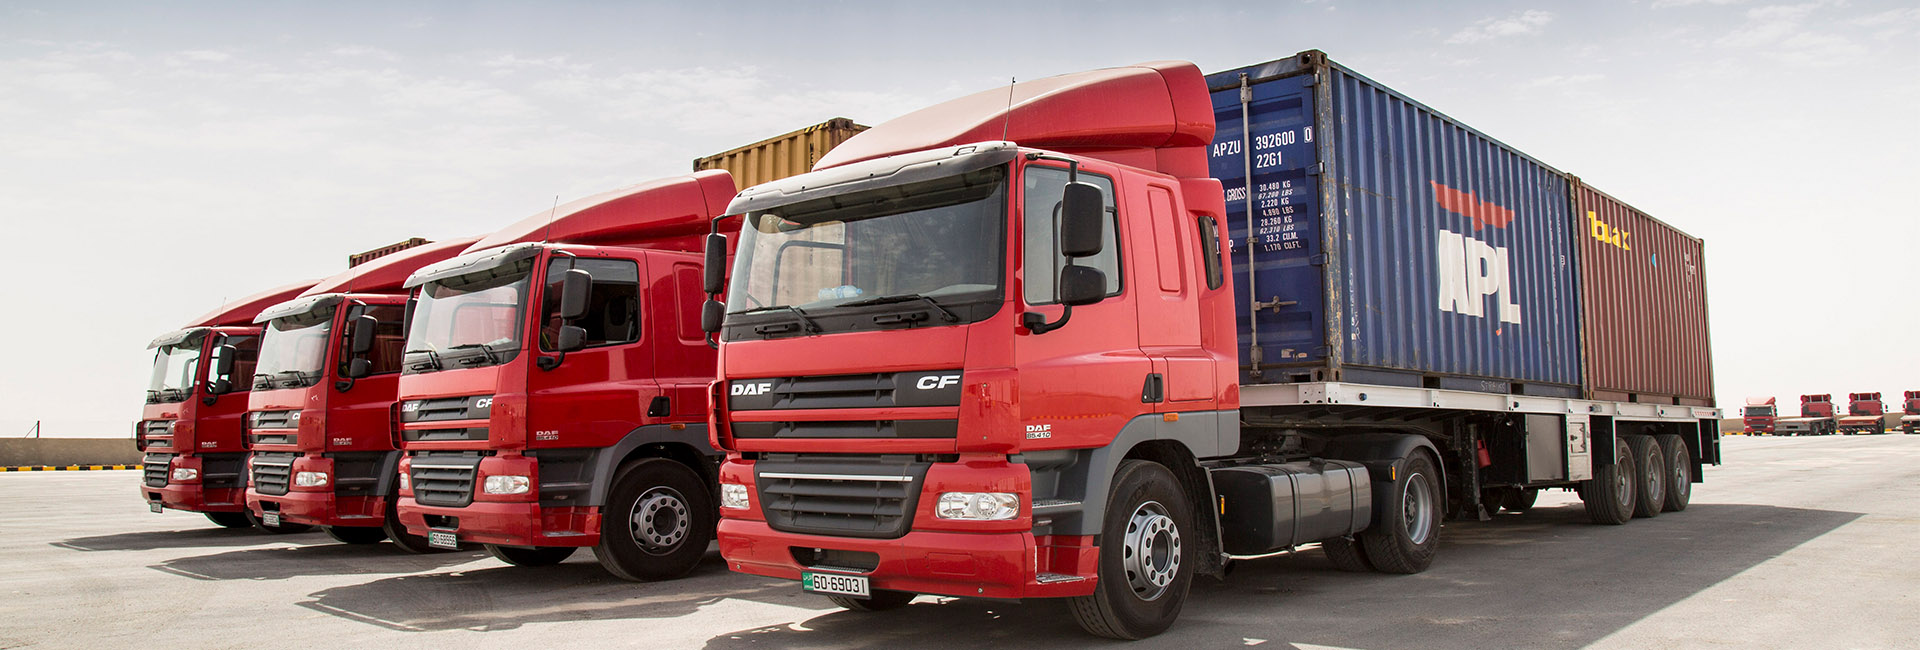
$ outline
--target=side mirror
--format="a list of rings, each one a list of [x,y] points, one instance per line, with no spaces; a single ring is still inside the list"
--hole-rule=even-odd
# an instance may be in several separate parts
[[[725,289],[726,256],[727,240],[726,236],[716,233],[706,235],[705,248],[703,286],[704,292],[710,295],[722,293]]]
[[[224,394],[232,390],[230,376],[234,371],[238,353],[237,347],[231,345],[220,345],[215,350],[216,355],[211,375],[213,380],[208,387],[211,394]]]
[[[353,328],[350,343],[350,354],[355,355],[364,355],[372,349],[379,320],[373,316],[364,314],[352,320]]]
[[[708,333],[716,333],[720,331],[724,322],[725,310],[725,304],[717,300],[709,299],[703,305],[701,316],[701,328]]]
[[[1064,185],[1059,230],[1059,241],[1061,253],[1068,257],[1087,257],[1099,254],[1103,246],[1103,226],[1104,200],[1097,185],[1085,182],[1073,182]]]
[[[345,377],[352,379],[362,378],[371,374],[372,368],[372,361],[363,357],[353,359],[349,362]]]
[[[1061,304],[1071,306],[1082,306],[1098,303],[1106,297],[1106,284],[1103,271],[1090,267],[1075,265],[1062,268],[1057,286],[1058,300]]]
[[[587,271],[579,269],[570,269],[564,273],[561,289],[560,312],[561,319],[570,321],[584,316],[587,310],[588,295],[592,281],[591,276]]]
[[[586,330],[578,326],[567,325],[560,328],[557,334],[557,339],[555,343],[555,348],[562,352],[578,350],[585,346]]]

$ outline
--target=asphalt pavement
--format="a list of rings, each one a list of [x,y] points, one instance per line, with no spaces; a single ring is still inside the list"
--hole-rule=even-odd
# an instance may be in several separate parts
[[[1889,435],[1804,438],[1727,437],[1726,465],[1709,469],[1688,510],[1616,526],[1592,526],[1572,493],[1544,492],[1534,511],[1481,522],[1447,522],[1440,554],[1431,570],[1411,577],[1336,572],[1317,551],[1239,563],[1224,581],[1199,578],[1181,619],[1169,633],[1127,647],[1418,648],[1920,648],[1920,436]],[[513,568],[478,552],[409,556],[386,544],[349,547],[318,532],[284,535],[221,529],[193,513],[150,514],[136,493],[138,470],[0,474],[0,648],[207,648],[302,647],[539,648],[559,646],[677,648],[1110,647],[1122,644],[1085,636],[1058,602],[1019,603],[926,597],[899,611],[870,614],[843,611],[789,582],[728,573],[716,552],[689,578],[663,583],[631,584],[606,575],[584,550],[559,567]]]

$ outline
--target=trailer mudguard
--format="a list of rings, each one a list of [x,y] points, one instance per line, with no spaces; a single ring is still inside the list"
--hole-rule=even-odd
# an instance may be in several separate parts
[[[1391,483],[1397,479],[1401,462],[1417,449],[1424,449],[1433,454],[1436,467],[1441,475],[1441,490],[1446,491],[1448,483],[1445,458],[1437,447],[1425,435],[1379,432],[1338,436],[1328,440],[1322,452],[1323,457],[1358,462],[1365,466],[1374,481]],[[1374,513],[1388,512],[1384,499],[1393,497],[1391,489],[1375,489],[1374,494]]]

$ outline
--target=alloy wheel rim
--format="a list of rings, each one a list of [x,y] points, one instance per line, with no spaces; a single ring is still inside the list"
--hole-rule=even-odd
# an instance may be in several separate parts
[[[690,532],[690,510],[681,494],[668,487],[655,487],[642,495],[637,501],[629,517],[630,530],[634,539],[643,549],[653,553],[669,551],[685,540]]]
[[[1182,544],[1177,526],[1162,505],[1153,500],[1139,505],[1129,517],[1122,547],[1122,566],[1131,590],[1140,599],[1150,601],[1164,595],[1178,573],[1182,562]]]
[[[1404,525],[1409,541],[1416,545],[1424,544],[1432,534],[1434,515],[1430,489],[1422,473],[1413,473],[1408,476],[1408,480],[1403,491],[1403,507]]]

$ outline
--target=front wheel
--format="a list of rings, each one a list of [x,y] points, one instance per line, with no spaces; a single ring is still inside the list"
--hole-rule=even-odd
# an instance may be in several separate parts
[[[1092,595],[1069,598],[1069,607],[1077,623],[1088,633],[1127,641],[1149,637],[1167,630],[1179,614],[1191,585],[1193,560],[1185,540],[1192,539],[1192,507],[1172,472],[1160,464],[1139,460],[1125,460],[1117,468],[1106,504],[1097,568],[1098,582]]]
[[[393,541],[395,546],[405,552],[413,554],[422,554],[440,552],[448,550],[430,546],[426,538],[409,532],[398,516],[397,509],[398,497],[390,497],[388,502],[382,527],[387,538]]]
[[[525,567],[536,567],[556,565],[570,557],[577,551],[577,547],[514,547],[486,544],[486,549],[494,558],[511,565]]]
[[[668,580],[686,575],[701,561],[714,535],[718,512],[706,483],[692,468],[670,459],[648,458],[625,465],[617,472],[603,513],[601,539],[594,552],[602,566],[617,577],[631,581]]]
[[[387,535],[383,529],[376,527],[359,527],[323,526],[323,530],[331,537],[337,541],[348,544],[359,545],[375,544],[386,539]]]
[[[312,526],[307,524],[284,522],[277,526],[268,526],[258,517],[248,511],[245,515],[249,521],[264,531],[274,534],[289,534],[302,533],[311,530]]]
[[[1405,459],[1384,503],[1385,507],[1375,515],[1375,524],[1358,536],[1366,548],[1366,554],[1375,570],[1384,573],[1409,574],[1421,572],[1430,566],[1437,550],[1444,495],[1434,462],[1425,452],[1416,451]]]
[[[907,606],[917,595],[917,593],[885,590],[874,590],[869,597],[863,598],[848,596],[828,596],[829,600],[835,604],[845,609],[862,612],[875,612],[892,610]]]

